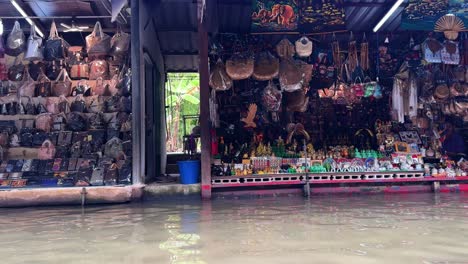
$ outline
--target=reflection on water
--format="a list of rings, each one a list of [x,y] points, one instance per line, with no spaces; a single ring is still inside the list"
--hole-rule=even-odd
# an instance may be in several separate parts
[[[354,196],[330,196],[312,197],[309,201],[299,197],[284,197],[253,199],[219,199],[211,202],[189,201],[156,201],[147,203],[85,208],[71,207],[0,209],[0,263],[10,264],[23,263],[77,263],[81,264],[96,263],[162,263],[183,264],[226,263],[410,263],[468,263],[468,194],[438,194],[429,194]]]

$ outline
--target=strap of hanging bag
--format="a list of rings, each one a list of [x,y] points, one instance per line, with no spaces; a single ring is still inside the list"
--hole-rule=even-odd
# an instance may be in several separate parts
[[[55,39],[59,38],[58,32],[57,29],[55,22],[56,21],[52,21],[49,37],[49,39]]]

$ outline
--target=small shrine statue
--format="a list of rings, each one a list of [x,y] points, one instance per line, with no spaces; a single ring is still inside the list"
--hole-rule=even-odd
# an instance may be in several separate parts
[[[280,148],[284,147],[284,141],[280,135],[276,141],[276,145],[277,143],[278,148]]]
[[[309,155],[309,156],[313,154],[315,151],[314,147],[312,143],[308,143],[306,146],[306,150]]]

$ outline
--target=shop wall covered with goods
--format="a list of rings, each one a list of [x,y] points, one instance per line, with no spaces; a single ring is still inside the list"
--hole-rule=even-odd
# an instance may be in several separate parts
[[[0,188],[27,187],[82,186],[95,186],[125,184],[132,184],[132,102],[131,69],[129,51],[130,35],[117,28],[112,36],[103,32],[101,24],[97,21],[92,33],[69,41],[74,43],[81,42],[81,46],[70,46],[66,38],[59,34],[55,22],[50,20],[50,34],[44,39],[37,35],[33,25],[30,32],[24,32],[17,21],[10,32],[0,37]]]
[[[399,32],[394,34],[344,33],[312,35],[286,34],[281,33],[244,35],[232,34],[220,34],[210,40],[210,70],[212,139],[211,143],[213,187],[218,183],[217,177],[236,177],[288,174],[328,174],[330,180],[341,179],[343,173],[357,175],[356,180],[377,179],[366,174],[382,173],[388,176],[377,178],[392,180],[406,173],[414,177],[464,177],[467,172],[466,150],[468,113],[468,76],[467,72],[468,40],[463,28],[450,28],[451,24],[464,25],[456,16],[444,16],[436,23],[435,32]],[[236,184],[243,181],[231,181]]]

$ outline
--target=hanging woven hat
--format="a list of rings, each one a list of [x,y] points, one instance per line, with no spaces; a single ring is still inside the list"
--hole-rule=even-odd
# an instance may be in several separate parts
[[[280,58],[290,58],[294,56],[295,50],[294,46],[288,39],[284,38],[277,44],[276,49],[277,53]]]
[[[295,42],[296,53],[297,53],[299,57],[308,57],[312,54],[313,46],[313,42],[310,40],[305,36],[303,36]]]
[[[434,93],[434,97],[441,100],[447,99],[450,95],[450,91],[448,86],[445,84],[441,84],[437,86]]]
[[[450,40],[454,40],[457,39],[458,35],[459,32],[464,30],[465,28],[464,24],[462,20],[456,16],[452,14],[448,14],[444,16],[443,16],[439,19],[436,22],[434,31],[439,32],[444,32],[445,37]]]

